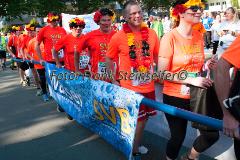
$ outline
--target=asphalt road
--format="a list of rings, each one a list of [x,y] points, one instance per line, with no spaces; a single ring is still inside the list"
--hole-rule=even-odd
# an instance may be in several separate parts
[[[115,149],[98,136],[74,121],[69,121],[66,117],[64,113],[60,113],[56,111],[56,104],[53,99],[45,104],[40,97],[35,96],[36,92],[36,88],[32,86],[28,87],[20,87],[18,75],[16,70],[7,69],[6,71],[0,71],[0,160],[79,160],[126,160],[123,154]],[[143,160],[164,160],[164,152],[166,145],[166,139],[159,136],[148,131],[145,131],[143,141],[142,143],[149,148],[149,153],[143,156]],[[205,160],[211,159],[203,155],[200,159]],[[188,151],[183,147],[181,153]]]

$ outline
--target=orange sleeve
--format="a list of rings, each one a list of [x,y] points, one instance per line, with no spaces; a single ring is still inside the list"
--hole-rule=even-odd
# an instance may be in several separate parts
[[[31,42],[30,40],[27,48],[27,52],[32,55],[34,50],[34,47],[32,39]]]
[[[24,37],[23,37],[22,41],[19,47],[22,49],[26,47],[24,46],[27,46],[26,42],[27,44],[27,36],[26,36]]]
[[[173,44],[171,32],[169,33],[164,36],[163,37],[161,40],[159,52],[159,57],[165,58],[168,59],[172,59],[174,52],[174,46]]]
[[[235,40],[225,52],[223,53],[222,58],[224,59],[234,66],[238,68],[240,68],[240,57],[239,53],[240,47],[240,36],[238,36]]]
[[[58,40],[56,44],[54,46],[55,49],[58,53],[59,50],[64,48],[64,46],[65,48],[64,43],[66,39],[67,35],[65,35],[65,36]]]
[[[108,48],[106,55],[106,57],[109,57],[110,59],[114,59],[118,57],[118,48],[119,40],[122,38],[118,38],[120,37],[115,35],[119,35],[118,34],[114,34],[109,43]]]
[[[7,45],[10,47],[14,45],[13,42],[13,36],[11,36],[10,35],[9,40]]]
[[[155,41],[155,43],[153,53],[154,58],[156,56],[157,58],[158,54],[160,45],[160,43],[159,39],[156,33],[154,31],[153,33],[155,34],[153,34]]]
[[[77,50],[80,54],[85,48],[86,50],[87,46],[88,35],[83,35],[83,36],[80,40],[78,44]]]

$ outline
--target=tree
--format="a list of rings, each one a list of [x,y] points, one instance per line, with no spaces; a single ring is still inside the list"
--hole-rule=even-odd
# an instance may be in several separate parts
[[[20,17],[25,14],[35,15],[39,17],[41,17],[46,16],[48,12],[52,11],[60,13],[65,10],[65,5],[63,1],[59,0],[1,0],[0,3],[0,17],[5,17],[9,20],[10,20],[14,18]]]
[[[231,0],[231,3],[233,7],[239,8],[239,0]]]
[[[154,9],[159,9],[160,7],[169,8],[170,4],[170,1],[168,0],[141,0],[141,2],[143,6],[143,8],[148,12],[148,16],[153,10]]]
[[[108,7],[109,5],[110,4],[117,1],[118,2],[121,4],[125,1],[123,0],[75,0],[71,2],[73,6],[74,7],[78,9],[77,13],[75,14],[84,14],[91,13],[95,11],[100,8],[104,7]]]

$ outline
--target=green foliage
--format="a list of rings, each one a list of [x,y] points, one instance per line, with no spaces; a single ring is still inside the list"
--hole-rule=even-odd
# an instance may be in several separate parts
[[[232,6],[237,7],[235,8],[239,8],[239,1],[237,0],[231,0]]]
[[[5,17],[9,20],[11,20],[13,18],[21,17],[21,15],[25,14],[29,14],[38,16],[42,17],[47,15],[48,12],[52,11],[60,13],[65,10],[65,5],[63,1],[59,0],[1,0],[0,3],[0,17]]]

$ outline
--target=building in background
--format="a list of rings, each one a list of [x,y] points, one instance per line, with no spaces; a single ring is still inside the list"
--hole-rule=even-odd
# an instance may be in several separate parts
[[[240,0],[208,0],[207,3],[207,7],[208,5],[207,9],[212,12],[213,11],[225,11],[228,7],[232,7],[232,6],[237,8],[239,9]]]

